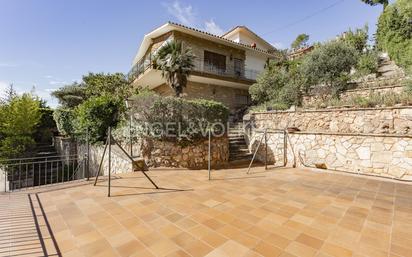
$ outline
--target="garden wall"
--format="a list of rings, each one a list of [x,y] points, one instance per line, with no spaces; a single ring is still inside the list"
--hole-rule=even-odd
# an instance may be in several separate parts
[[[149,166],[180,167],[192,169],[205,169],[208,165],[208,140],[201,140],[190,145],[184,146],[172,142],[155,140],[145,140],[142,145],[141,149],[143,157],[146,159]],[[215,168],[223,167],[228,164],[229,156],[229,142],[227,136],[219,137],[212,138],[211,145],[211,165]]]
[[[134,144],[133,149],[134,153],[141,153],[149,167],[177,167],[193,169],[202,169],[207,168],[208,160],[208,140],[202,140],[190,145],[184,146],[171,142],[164,142],[156,140],[142,140],[141,144]],[[211,164],[213,168],[223,167],[228,164],[229,154],[229,147],[228,138],[226,136],[222,137],[212,138],[211,157]],[[128,157],[122,151],[117,145],[112,145],[112,163],[111,165],[112,173],[132,172],[132,163]],[[92,145],[90,148],[90,173],[94,177],[98,170],[99,164],[103,155],[104,145]],[[108,169],[109,165],[107,151],[106,153],[102,168],[104,175],[108,175]],[[83,145],[78,147],[78,151],[79,156],[86,154],[87,148]],[[131,147],[126,145],[123,148],[129,153]]]
[[[321,132],[358,133],[391,134],[403,134],[412,135],[412,107],[387,107],[385,108],[351,108],[331,109],[288,111],[276,111],[255,113],[250,116],[250,120],[255,123],[258,128],[283,129],[290,127],[295,127],[302,131]]]
[[[408,128],[412,128],[412,107],[398,107],[396,108],[344,109],[328,110],[290,111],[255,113],[245,117],[246,124],[249,118],[253,123],[248,128],[247,132],[250,149],[254,151],[262,137],[263,129],[268,129],[267,144],[269,163],[277,165],[315,167],[348,172],[408,180],[412,179],[412,131]],[[257,153],[257,158],[263,162],[265,156],[265,146],[264,142]],[[296,126],[300,131],[287,133],[285,129]]]
[[[268,132],[268,160],[269,164],[303,167],[323,168],[333,170],[362,174],[374,175],[392,178],[412,180],[412,137],[387,136],[383,135],[339,134],[301,132],[291,133],[286,135],[286,144],[284,140],[285,136],[282,132]],[[258,133],[251,139],[251,147],[254,151],[262,133]],[[257,158],[263,162],[265,157],[264,143],[258,152]]]
[[[367,97],[371,94],[382,94],[391,93],[400,94],[404,90],[404,86],[400,85],[396,85],[392,86],[375,87],[367,88],[360,88],[347,90],[340,94],[340,99],[342,100],[346,100],[355,97]],[[307,95],[303,97],[303,103],[302,101],[303,106],[312,106],[322,101],[321,97],[314,95]]]

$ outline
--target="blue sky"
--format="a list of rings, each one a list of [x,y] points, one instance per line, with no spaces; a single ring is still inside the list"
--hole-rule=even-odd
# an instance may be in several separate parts
[[[265,0],[207,1],[171,0],[158,1],[94,0],[0,0],[0,90],[4,89],[9,83],[13,83],[18,92],[30,91],[34,85],[37,94],[53,106],[58,103],[48,95],[52,90],[81,79],[82,75],[91,72],[128,72],[132,60],[143,37],[146,33],[170,20],[216,33],[224,32],[237,25],[245,25],[277,47],[288,47],[298,33],[308,33],[313,41],[323,41],[334,37],[349,28],[361,27],[368,23],[371,34],[375,31],[376,20],[382,10],[381,6],[371,7],[358,0],[283,0],[263,1]]]

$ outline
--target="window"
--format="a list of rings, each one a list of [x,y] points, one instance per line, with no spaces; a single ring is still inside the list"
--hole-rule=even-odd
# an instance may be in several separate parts
[[[207,51],[204,51],[204,64],[205,70],[217,72],[223,72],[223,74],[226,70],[226,56],[224,55],[219,54]]]
[[[237,95],[239,94],[235,95],[235,99],[236,103],[237,106],[241,106],[248,105],[250,101],[248,100],[250,100],[248,95]]]
[[[234,72],[235,76],[240,77],[242,77],[244,73],[243,70],[244,72],[244,64],[242,59],[234,58]]]

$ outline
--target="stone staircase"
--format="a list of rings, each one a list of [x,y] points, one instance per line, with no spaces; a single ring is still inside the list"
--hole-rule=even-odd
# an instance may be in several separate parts
[[[252,158],[252,154],[249,150],[244,137],[243,122],[238,122],[240,123],[231,123],[229,127],[228,133],[229,141],[229,161],[233,162],[234,161],[250,161]]]
[[[403,82],[405,78],[405,74],[403,70],[395,64],[395,62],[390,60],[387,56],[381,56],[379,59],[379,66],[377,74],[371,74],[354,81],[348,83],[348,89],[361,89],[374,88],[395,87],[401,87]]]

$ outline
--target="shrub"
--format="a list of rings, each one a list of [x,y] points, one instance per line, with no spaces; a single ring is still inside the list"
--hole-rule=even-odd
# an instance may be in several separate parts
[[[294,61],[273,61],[269,63],[262,74],[258,78],[256,83],[249,88],[249,92],[253,101],[258,104],[263,104],[269,102],[276,102],[280,105],[288,107],[292,105],[300,105],[302,96],[301,91],[302,77],[298,68],[300,61],[296,60]]]
[[[377,52],[375,51],[369,51],[360,55],[356,68],[357,72],[356,73],[357,76],[364,76],[370,74],[376,73],[378,70],[379,64],[378,66],[379,57]]]
[[[83,139],[87,129],[89,133],[89,139],[91,143],[99,142],[100,141],[104,141],[106,137],[108,127],[116,127],[120,120],[120,115],[124,108],[124,103],[118,99],[105,95],[107,96],[103,96],[95,97],[90,98],[80,105],[75,109],[74,131],[79,139]]]
[[[150,93],[146,92],[133,97],[133,103],[131,107],[131,111],[135,119],[136,124],[133,126],[140,126],[139,133],[143,136],[159,136],[165,140],[191,141],[197,139],[202,138],[206,136],[206,130],[209,125],[218,122],[226,125],[229,115],[229,109],[221,103],[215,101],[202,99],[192,100],[186,100],[181,98],[169,97],[163,97]],[[225,127],[213,127],[216,133],[224,132]]]
[[[334,97],[338,97],[340,93],[346,86],[351,68],[355,66],[357,62],[357,57],[356,50],[345,43],[340,41],[332,41],[318,47],[305,58],[301,66],[302,75],[306,82],[306,87],[309,87],[321,84],[325,86]]]
[[[269,65],[258,77],[255,84],[254,84],[249,88],[249,92],[251,96],[252,101],[256,103],[262,103],[275,99],[273,98],[278,98],[278,95],[282,87],[287,83],[288,77],[288,72],[286,67],[278,66],[272,61]]]
[[[64,136],[69,136],[74,134],[74,127],[73,123],[75,118],[74,111],[70,109],[66,108],[59,108],[55,110],[54,111],[53,116],[55,123],[56,121],[57,128],[60,134]]]

